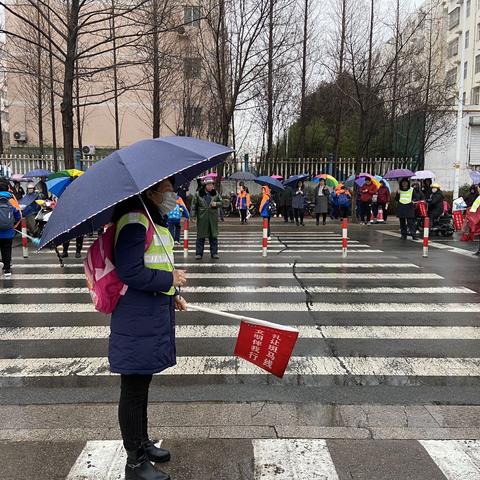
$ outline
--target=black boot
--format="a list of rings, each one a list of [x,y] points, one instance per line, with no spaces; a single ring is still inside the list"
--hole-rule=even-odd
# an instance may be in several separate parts
[[[143,449],[132,451],[127,451],[127,463],[125,469],[125,480],[170,480],[170,476],[155,469],[148,459]]]
[[[151,462],[160,463],[168,462],[171,457],[170,453],[168,450],[156,447],[154,442],[150,440],[142,443],[143,449],[147,457]]]

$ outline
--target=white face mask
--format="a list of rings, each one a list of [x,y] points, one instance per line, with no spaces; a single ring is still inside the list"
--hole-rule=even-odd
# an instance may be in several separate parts
[[[162,202],[159,207],[160,212],[162,215],[166,215],[171,211],[175,209],[176,205],[177,196],[175,192],[163,192],[163,198]]]
[[[435,193],[439,190],[436,188],[432,188],[432,192]]]

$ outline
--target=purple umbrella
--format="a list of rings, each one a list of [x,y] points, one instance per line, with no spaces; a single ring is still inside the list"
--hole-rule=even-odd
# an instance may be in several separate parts
[[[480,184],[480,171],[470,171],[470,176],[474,184]]]
[[[417,171],[412,178],[413,179],[418,180],[431,179],[435,179],[435,174],[431,171],[427,170],[423,170],[421,171]]]
[[[383,178],[387,179],[391,179],[393,180],[403,178],[409,178],[413,176],[414,172],[408,169],[395,169],[387,172],[383,177]]]
[[[37,169],[26,173],[24,176],[24,178],[48,177],[52,172],[48,170],[44,169]]]

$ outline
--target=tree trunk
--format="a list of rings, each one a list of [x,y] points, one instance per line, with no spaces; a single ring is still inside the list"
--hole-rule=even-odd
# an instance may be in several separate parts
[[[78,59],[75,66],[76,72],[75,80],[76,82],[76,87],[75,91],[76,95],[76,117],[77,135],[77,139],[78,149],[80,153],[80,158],[83,158],[83,148],[82,133],[81,116],[80,97],[80,93],[79,74]]]
[[[54,170],[57,171],[59,170],[58,161],[57,140],[56,135],[56,124],[55,103],[54,80],[53,55],[51,36],[50,9],[51,8],[47,8],[47,16],[49,43],[48,51],[49,53],[49,59],[50,101],[51,118],[52,138],[53,158],[54,162]],[[49,4],[46,5],[49,7]]]
[[[399,69],[398,64],[400,33],[400,0],[396,0],[396,20],[395,43],[395,55],[393,69],[392,101],[391,107],[390,128],[390,153],[393,158],[397,155],[395,141],[396,134],[395,130],[396,120],[397,100],[398,90],[398,79]]]
[[[75,168],[74,149],[74,133],[73,110],[73,91],[74,84],[78,34],[77,32],[80,0],[71,0],[67,13],[68,23],[68,32],[66,46],[66,52],[64,66],[64,70],[63,93],[61,105],[62,124],[64,143],[65,168]]]
[[[152,83],[153,81],[152,104],[152,137],[156,138],[160,137],[161,120],[160,101],[160,79],[159,58],[159,54],[158,9],[159,9],[158,0],[152,0],[152,48],[153,76]]]
[[[299,136],[297,152],[297,156],[303,158],[305,155],[305,146],[306,124],[305,112],[306,94],[307,57],[308,32],[309,0],[304,0],[304,28],[302,46],[302,62],[301,85],[301,98],[300,113],[299,132]]]
[[[273,122],[274,124],[273,115],[273,63],[274,41],[274,14],[275,0],[270,0],[269,13],[268,38],[268,50],[267,95],[267,144],[266,161],[270,162],[272,158],[273,140]]]
[[[39,29],[37,32],[37,44],[38,42],[37,51],[37,98],[38,130],[39,152],[42,157],[44,154],[44,144],[43,121],[43,102],[42,95],[43,91],[42,82],[42,37]],[[37,7],[37,22],[40,27],[41,21],[40,7]]]
[[[118,77],[117,54],[116,36],[115,13],[115,0],[112,0],[111,23],[112,48],[113,50],[113,66],[114,100],[114,111],[115,133],[115,140],[116,150],[120,149],[120,125],[119,116],[118,93]]]

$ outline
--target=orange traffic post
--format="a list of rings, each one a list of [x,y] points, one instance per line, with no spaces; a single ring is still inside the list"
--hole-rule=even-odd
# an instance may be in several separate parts
[[[429,241],[429,234],[430,222],[429,217],[425,217],[424,222],[424,226],[423,247],[423,257],[426,258],[428,257]]]
[[[342,256],[343,258],[347,258],[348,240],[348,218],[344,218],[342,222]]]
[[[189,221],[187,218],[184,223],[183,241],[184,245],[184,257],[188,257],[189,241]]]
[[[28,258],[29,254],[28,248],[27,229],[26,219],[22,217],[21,222],[22,241],[23,257],[24,258]]]
[[[265,257],[267,256],[268,238],[268,220],[267,218],[263,218],[263,228],[262,247],[262,256]]]

